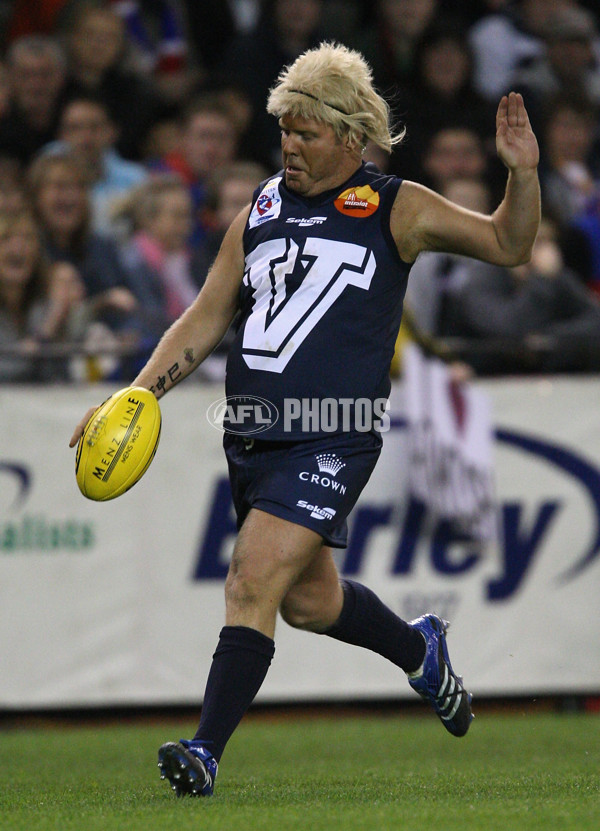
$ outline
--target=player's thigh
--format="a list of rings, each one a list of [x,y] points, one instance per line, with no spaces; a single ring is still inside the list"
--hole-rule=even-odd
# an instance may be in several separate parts
[[[277,596],[279,602],[321,549],[322,540],[319,534],[312,530],[261,510],[252,508],[248,514],[238,536],[234,550],[228,576],[229,587],[234,583],[252,585],[254,593],[263,591]]]

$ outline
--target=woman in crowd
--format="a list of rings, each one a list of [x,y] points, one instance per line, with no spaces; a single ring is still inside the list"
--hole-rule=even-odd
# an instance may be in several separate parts
[[[66,378],[67,366],[64,360],[48,358],[49,346],[71,338],[73,325],[83,298],[83,288],[74,270],[67,263],[48,265],[43,255],[39,230],[34,215],[28,207],[23,207],[12,210],[0,210],[0,382],[60,380]]]
[[[154,346],[165,330],[194,300],[205,276],[200,268],[196,254],[189,243],[193,225],[192,201],[189,189],[177,175],[161,174],[153,177],[133,192],[130,199],[122,208],[130,217],[132,224],[132,236],[122,253],[122,260],[127,270],[129,284],[139,304],[139,318],[141,330],[148,345]]]
[[[92,232],[90,228],[89,186],[85,169],[77,157],[67,150],[38,157],[30,167],[28,178],[32,200],[41,226],[45,252],[51,262],[66,262],[71,264],[78,272],[85,288],[86,296],[94,301],[96,312],[102,314],[110,327],[119,330],[127,325],[137,306],[135,298],[127,286],[127,277],[119,259],[118,248],[111,238]]]
[[[81,335],[85,341],[89,333],[94,349],[126,354],[136,351],[140,340],[137,300],[128,286],[128,275],[121,262],[117,245],[112,238],[91,231],[89,185],[86,170],[81,161],[70,151],[66,150],[38,157],[29,168],[28,176],[31,198],[41,226],[45,254],[52,263],[67,263],[75,270],[84,287],[87,327],[94,327]],[[93,371],[92,378],[100,377],[117,372],[117,364],[113,361]],[[123,367],[121,371],[125,374],[130,371]]]

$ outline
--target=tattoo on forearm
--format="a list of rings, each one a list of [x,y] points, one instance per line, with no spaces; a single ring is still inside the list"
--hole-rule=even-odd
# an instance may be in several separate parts
[[[176,362],[166,371],[171,384],[175,383],[182,375],[181,370],[178,363]],[[154,392],[158,391],[163,393],[166,389],[167,381],[167,375],[158,375],[155,384],[150,387],[150,391]]]
[[[185,348],[184,351],[184,357],[186,361],[191,365],[194,361],[194,354],[193,349],[189,348]]]

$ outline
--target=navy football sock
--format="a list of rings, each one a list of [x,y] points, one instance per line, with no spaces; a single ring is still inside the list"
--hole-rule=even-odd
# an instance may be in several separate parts
[[[193,740],[198,741],[219,761],[227,742],[255,697],[265,678],[275,651],[275,645],[273,640],[255,629],[241,626],[224,626],[221,631],[218,645],[214,655],[207,682],[200,723]]]
[[[344,601],[341,614],[337,622],[322,633],[338,640],[369,649],[383,656],[407,672],[415,672],[421,665],[425,655],[425,641],[420,632],[401,619],[393,612],[367,587],[354,581],[343,579],[341,583],[344,593]]]

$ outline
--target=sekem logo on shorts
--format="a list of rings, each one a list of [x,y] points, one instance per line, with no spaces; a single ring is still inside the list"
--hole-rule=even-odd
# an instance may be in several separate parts
[[[322,520],[325,519],[331,519],[336,515],[336,510],[329,507],[322,507],[308,503],[304,500],[298,500],[297,506],[305,509],[311,511],[311,517]]]

